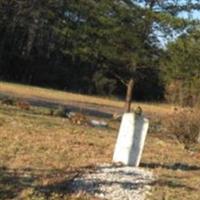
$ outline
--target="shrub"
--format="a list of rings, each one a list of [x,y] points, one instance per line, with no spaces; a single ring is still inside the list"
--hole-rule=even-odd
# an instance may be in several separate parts
[[[178,140],[185,145],[186,148],[190,146],[191,144],[198,143],[200,138],[200,122],[199,124],[200,118],[200,111],[194,109],[184,108],[176,108],[167,118],[165,121],[165,124],[167,133],[175,135]]]

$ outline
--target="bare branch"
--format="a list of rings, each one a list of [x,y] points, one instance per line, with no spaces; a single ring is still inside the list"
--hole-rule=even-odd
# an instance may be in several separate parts
[[[111,72],[112,75],[120,81],[123,85],[127,86],[129,84],[123,79],[121,78],[123,77],[121,77],[117,74],[115,72]]]

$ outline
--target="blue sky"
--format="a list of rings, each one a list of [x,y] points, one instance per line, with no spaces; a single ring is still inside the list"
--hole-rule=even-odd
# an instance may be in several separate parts
[[[177,16],[185,18],[191,17],[189,18],[193,19],[199,19],[200,21],[200,12],[199,10],[195,10],[196,9],[192,10],[192,11],[188,13],[189,12],[182,12]],[[189,2],[193,4],[200,4],[200,0],[177,0],[177,2],[179,5],[187,5],[188,3]],[[137,4],[143,7],[145,6],[145,0],[140,0],[140,2],[137,2]],[[173,0],[170,2],[170,0],[168,0],[166,3],[168,2],[169,3],[175,4],[176,2]],[[164,4],[164,1],[163,2]]]
[[[190,17],[192,19],[196,19],[200,20],[200,11],[194,10],[193,11],[189,13],[185,12],[180,13],[179,16],[180,17],[186,18]]]

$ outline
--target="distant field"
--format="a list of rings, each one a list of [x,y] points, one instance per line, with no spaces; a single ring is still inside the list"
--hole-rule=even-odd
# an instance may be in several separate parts
[[[123,108],[124,104],[124,102],[119,100],[115,100],[103,97],[99,97],[84,95],[66,92],[49,89],[46,89],[38,87],[32,87],[18,84],[14,84],[10,83],[0,82],[0,92],[4,92],[14,94],[12,95],[17,95],[21,97],[36,97],[49,99],[52,101],[66,102],[66,101],[95,104],[103,106],[110,106],[114,107]],[[132,107],[139,105],[143,108],[144,112],[151,112],[161,114],[165,114],[166,112],[170,112],[172,106],[166,104],[162,104],[154,103],[156,104],[150,103],[134,103],[133,102]]]
[[[68,185],[73,178],[81,174],[91,170],[99,163],[110,163],[112,160],[112,156],[119,126],[119,122],[107,120],[110,128],[106,129],[92,127],[88,125],[81,125],[73,124],[66,118],[51,116],[48,108],[38,107],[31,106],[30,110],[23,110],[15,106],[0,104],[0,199],[11,199],[44,200],[42,199],[59,200],[65,199],[72,200],[94,200],[94,198],[83,193],[70,193]],[[144,152],[142,158],[141,167],[147,170],[152,170],[158,179],[152,184],[152,195],[147,199],[156,200],[200,200],[200,147],[196,145],[196,151],[189,151],[185,149],[183,144],[179,143],[177,140],[162,133],[152,127],[147,137]],[[115,100],[108,99],[75,94],[14,84],[0,83],[0,92],[13,94],[22,97],[30,97],[46,98],[56,102],[73,101],[77,101],[88,102],[94,104],[119,107],[123,106],[123,102]],[[159,113],[166,117],[171,107],[167,105],[158,105],[141,104],[147,112]],[[157,116],[153,114],[151,124]]]

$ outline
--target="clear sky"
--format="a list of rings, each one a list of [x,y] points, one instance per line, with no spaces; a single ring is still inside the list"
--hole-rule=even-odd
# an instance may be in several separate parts
[[[195,10],[189,13],[185,12],[180,13],[179,16],[180,17],[186,18],[190,17],[192,19],[196,19],[200,20],[200,11]]]
[[[200,20],[200,10],[194,10],[196,9],[192,10],[191,12],[183,12],[179,13],[179,15],[177,16],[181,17],[186,18],[190,17],[192,19],[196,19]],[[188,3],[188,1],[190,1],[190,3],[193,3],[197,5],[198,4],[200,4],[200,0],[181,0],[177,0],[177,3],[180,5],[187,5]],[[138,6],[139,5],[143,7],[145,7],[145,1],[143,0],[139,0],[141,1],[137,1]],[[132,1],[135,3],[136,3],[134,0]],[[175,3],[174,0],[171,1]]]

